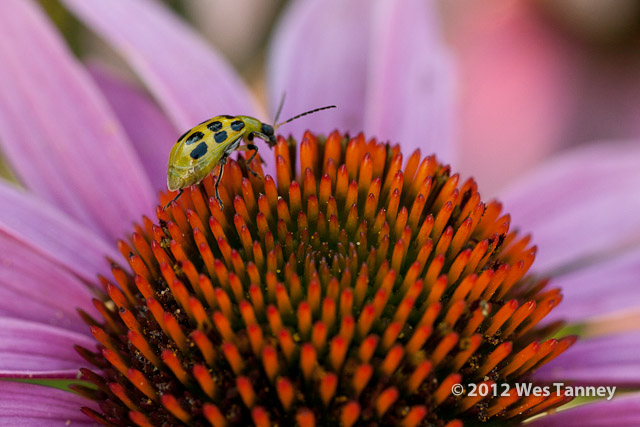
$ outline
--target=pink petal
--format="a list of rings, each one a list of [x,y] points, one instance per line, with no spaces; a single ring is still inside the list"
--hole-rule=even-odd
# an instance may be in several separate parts
[[[562,381],[573,384],[598,385],[624,387],[640,387],[640,351],[640,332],[632,332],[597,338],[579,340],[572,348],[544,366],[536,372],[535,377],[542,381]]]
[[[233,69],[197,34],[160,3],[147,0],[115,0],[107,2],[87,2],[83,0],[63,0],[64,4],[82,20],[117,49],[141,77],[169,115],[177,128],[185,130],[212,116],[222,114],[251,114],[255,111],[250,93]]]
[[[457,27],[453,29],[453,44],[459,63],[460,97],[459,168],[474,176],[487,196],[499,195],[499,190],[515,177],[539,163],[566,142],[565,135],[571,117],[576,90],[571,67],[575,59],[560,38],[547,30],[548,23],[542,22],[532,2],[502,2],[464,2],[459,9],[462,16],[456,18]]]
[[[20,178],[36,194],[61,208],[71,216],[111,237],[118,236],[129,228],[129,223],[154,206],[154,198],[148,180],[130,144],[107,105],[84,71],[68,51],[63,42],[39,9],[30,2],[20,1],[2,1],[0,5],[0,57],[3,65],[0,69],[0,138],[3,150]]]
[[[88,282],[95,282],[97,274],[110,275],[110,268],[105,257],[109,256],[115,260],[120,258],[120,254],[115,250],[115,245],[107,244],[101,237],[56,209],[7,183],[0,181],[0,198],[3,204],[0,210],[0,232],[30,248],[32,252],[52,261],[71,273]]]
[[[46,325],[7,318],[0,318],[0,377],[22,378],[73,378],[77,376],[81,366],[88,366],[87,362],[74,350],[74,345],[79,345],[91,349],[95,347],[96,343],[93,339],[85,335]]]
[[[73,393],[50,387],[9,381],[0,381],[0,426],[38,427],[47,426],[94,426],[95,424],[80,411],[81,406],[95,407],[93,403]]]
[[[601,400],[551,414],[538,419],[529,425],[534,426],[555,427],[553,426],[566,427],[574,426],[581,427],[618,426],[635,426],[640,425],[640,393],[630,393],[630,394],[619,396],[609,401]]]
[[[82,320],[75,309],[80,308],[95,316],[96,312],[91,302],[92,294],[87,285],[78,278],[49,259],[27,246],[3,233],[0,233],[0,261],[3,265],[0,269],[0,315],[35,321],[76,331],[89,332]]]
[[[92,63],[87,67],[97,86],[100,88],[133,144],[155,190],[166,189],[166,165],[172,145],[179,135],[178,131],[169,123],[168,119],[144,92],[98,63]]]
[[[563,302],[546,317],[544,321],[550,321],[562,319],[572,322],[579,322],[595,318],[616,315],[625,312],[640,312],[640,292],[638,292],[638,279],[640,275],[640,248],[636,248],[626,253],[617,254],[610,258],[590,265],[586,265],[579,269],[553,279],[551,284],[555,287],[560,287],[564,296]]]
[[[635,219],[640,211],[640,150],[636,144],[602,143],[575,149],[555,158],[513,184],[503,197],[506,212],[511,213],[512,225],[533,234],[533,240],[540,248],[534,267],[539,272],[573,266],[603,258],[640,243],[640,223]]]
[[[405,152],[410,153],[419,147],[423,153],[437,153],[440,160],[452,161],[453,86],[454,72],[451,61],[440,39],[437,7],[435,3],[422,0],[374,2],[375,6],[372,28],[374,28],[369,46],[370,53],[365,131],[383,140],[401,143]]]
[[[370,0],[292,1],[276,30],[272,44],[268,73],[272,112],[276,110],[284,91],[287,96],[279,122],[311,109],[327,105],[337,105],[337,109],[316,113],[286,125],[282,132],[300,138],[306,129],[327,134],[335,129],[355,134],[364,130],[364,121],[372,11]]]

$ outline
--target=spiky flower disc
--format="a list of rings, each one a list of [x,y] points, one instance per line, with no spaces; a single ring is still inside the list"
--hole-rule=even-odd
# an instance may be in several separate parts
[[[405,169],[399,148],[333,132],[327,139],[306,133],[300,144],[280,138],[275,149],[276,179],[249,177],[243,161],[228,163],[220,188],[224,211],[215,202],[213,177],[190,189],[166,211],[157,208],[158,225],[146,218],[127,241],[118,244],[132,271],[113,264],[114,283],[101,277],[107,296],[94,302],[105,320],[97,321],[84,314],[99,345],[97,351],[78,349],[97,369],[82,372],[99,390],[77,389],[100,403],[101,413],[85,408],[85,413],[108,425],[250,425],[459,425],[465,421],[518,421],[567,402],[565,395],[519,397],[513,386],[508,393],[470,396],[468,383],[491,386],[525,381],[530,372],[558,355],[574,342],[574,337],[541,341],[550,331],[536,326],[562,298],[558,289],[546,290],[546,281],[524,276],[535,258],[535,246],[509,229],[509,216],[502,214],[499,202],[482,203],[474,180],[460,181],[432,155],[421,160],[419,150],[408,158]],[[459,383],[466,387],[463,396],[452,396],[452,386]],[[170,200],[171,195],[161,195],[161,206]],[[294,180],[298,155],[300,176]],[[262,171],[257,160],[251,168]]]

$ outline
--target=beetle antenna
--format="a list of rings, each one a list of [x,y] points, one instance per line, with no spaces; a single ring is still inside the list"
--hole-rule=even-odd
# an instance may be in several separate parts
[[[337,108],[336,105],[329,105],[331,106],[327,106],[314,109],[297,115],[289,119],[274,126],[274,129],[276,129],[283,125],[299,118],[303,116],[327,109]]]
[[[286,96],[286,92],[284,90],[276,113],[274,121],[273,122],[275,126],[275,122],[276,124],[278,120],[284,104]]]

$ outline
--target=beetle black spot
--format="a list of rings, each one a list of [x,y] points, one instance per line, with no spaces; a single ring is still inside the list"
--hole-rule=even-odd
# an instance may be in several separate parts
[[[213,122],[208,124],[207,127],[209,130],[213,132],[217,132],[221,130],[222,128],[222,123],[219,121],[215,121]]]
[[[227,133],[226,131],[222,131],[214,134],[214,138],[217,143],[221,143],[225,141],[227,138]]]
[[[240,120],[236,120],[231,123],[231,128],[235,131],[239,131],[245,127],[245,123],[244,122]]]
[[[186,145],[190,145],[202,139],[204,135],[203,133],[198,131],[199,132],[195,132],[188,137],[185,143]]]
[[[190,156],[195,160],[199,159],[200,158],[206,154],[207,150],[207,144],[204,142],[202,142],[197,146],[190,152]]]
[[[227,115],[225,115],[221,116],[227,119],[235,119],[235,116]]]

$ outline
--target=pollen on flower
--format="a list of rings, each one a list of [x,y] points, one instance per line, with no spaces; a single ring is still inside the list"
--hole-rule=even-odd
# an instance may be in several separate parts
[[[128,266],[124,267],[113,261],[113,280],[101,277],[105,297],[93,300],[102,320],[82,313],[98,343],[96,350],[77,349],[96,368],[82,373],[97,389],[78,386],[75,390],[98,402],[100,410],[82,408],[88,416],[105,425],[261,425],[352,425],[457,426],[469,421],[520,421],[563,404],[571,398],[557,393],[540,397],[518,396],[513,388],[503,395],[454,395],[451,388],[457,384],[499,385],[527,381],[530,373],[568,348],[576,338],[546,339],[554,325],[539,327],[540,322],[562,299],[559,289],[547,289],[547,281],[526,275],[537,253],[529,238],[509,230],[510,220],[498,202],[483,203],[474,180],[463,181],[433,156],[422,158],[418,150],[408,157],[405,168],[399,147],[333,133],[326,138],[306,133],[300,143],[279,137],[274,150],[277,177],[264,176],[258,159],[250,165],[261,177],[249,175],[243,158],[228,162],[218,191],[225,207],[222,211],[215,198],[215,179],[210,175],[199,185],[186,189],[182,197],[164,210],[158,207],[156,223],[145,217],[127,240],[117,244]],[[159,207],[169,202],[173,195],[161,193]]]

